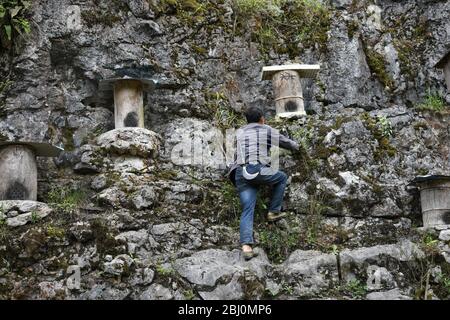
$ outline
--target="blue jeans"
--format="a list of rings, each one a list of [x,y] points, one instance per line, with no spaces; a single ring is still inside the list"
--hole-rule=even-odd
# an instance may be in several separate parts
[[[253,233],[253,228],[254,212],[259,186],[264,185],[269,185],[273,187],[269,210],[271,212],[280,212],[287,181],[287,175],[281,171],[273,171],[272,174],[266,175],[260,174],[255,178],[251,180],[246,180],[243,176],[243,167],[237,167],[235,175],[236,181],[236,185],[239,195],[242,208],[242,212],[240,224],[240,240],[241,244],[254,244]]]

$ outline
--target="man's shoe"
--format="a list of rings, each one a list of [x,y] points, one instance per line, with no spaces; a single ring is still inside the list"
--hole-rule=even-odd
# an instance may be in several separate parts
[[[274,222],[279,220],[287,216],[287,214],[283,212],[276,213],[274,212],[269,212],[267,216],[267,220],[270,222]]]
[[[258,256],[258,253],[253,251],[248,251],[250,252],[243,252],[244,259],[247,261],[253,258],[254,257]]]

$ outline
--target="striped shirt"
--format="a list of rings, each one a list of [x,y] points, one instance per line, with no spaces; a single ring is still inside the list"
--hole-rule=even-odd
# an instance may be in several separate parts
[[[294,150],[299,150],[299,144],[279,133],[279,131],[267,125],[256,123],[250,123],[238,129],[236,133],[236,151],[234,161],[228,173],[231,173],[237,166],[245,164],[257,164],[270,165],[271,161],[271,155],[270,150],[272,146],[278,146],[285,149]]]

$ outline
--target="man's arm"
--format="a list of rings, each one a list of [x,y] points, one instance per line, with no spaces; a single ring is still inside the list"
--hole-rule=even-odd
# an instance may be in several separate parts
[[[280,139],[279,146],[282,148],[291,150],[296,151],[300,150],[298,149],[300,148],[298,143],[290,139],[285,136],[280,134]]]
[[[279,133],[278,129],[271,128],[271,134],[272,142],[277,140],[278,138],[278,141],[279,147],[290,150],[294,151],[298,151],[300,147],[298,143],[294,141]]]

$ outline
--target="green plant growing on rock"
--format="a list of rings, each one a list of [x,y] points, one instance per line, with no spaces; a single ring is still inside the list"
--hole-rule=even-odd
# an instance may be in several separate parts
[[[174,274],[174,270],[171,268],[167,268],[162,265],[163,264],[159,264],[161,263],[157,264],[156,269],[157,274],[163,277],[169,277],[173,275]]]
[[[438,92],[431,92],[431,90],[428,90],[428,92],[424,99],[422,103],[418,104],[415,108],[422,111],[432,111],[439,112],[444,111],[445,107],[445,102],[444,100]]]
[[[1,81],[0,82],[0,94],[1,94],[10,87],[10,85],[14,82],[8,79],[6,79]]]
[[[359,22],[356,20],[350,20],[347,24],[347,28],[348,36],[350,39],[354,37],[355,33],[359,31],[360,27]]]
[[[28,10],[31,5],[31,1],[19,0],[3,0],[0,6],[0,37],[1,47],[4,48],[9,49],[19,36],[29,33],[31,30],[29,21],[26,16]]]
[[[317,192],[309,198],[309,206],[306,219],[306,240],[308,244],[313,244],[317,242],[317,239],[322,228],[322,220],[323,218],[322,213],[327,207],[323,202],[324,196]]]
[[[443,287],[446,291],[448,296],[450,296],[450,278],[449,276],[445,276],[443,277],[442,277],[440,281]]]
[[[308,150],[311,144],[313,136],[313,130],[310,128],[301,126],[296,130],[295,130],[292,135],[295,140],[299,143],[304,150]]]
[[[404,77],[411,81],[415,81],[419,67],[424,64],[425,56],[417,53],[426,50],[427,42],[428,38],[430,38],[429,25],[429,20],[425,18],[422,12],[417,12],[417,14],[405,14],[398,19],[390,21],[386,21],[387,27],[386,31],[392,35],[393,39],[393,44],[398,54],[401,72]]]
[[[59,239],[63,239],[65,236],[65,230],[59,227],[53,226],[54,225],[49,225],[46,230],[48,238],[49,237],[57,238]]]
[[[230,26],[223,22],[226,12],[223,5],[226,0],[204,0],[200,1],[192,0],[164,0],[160,1],[156,4],[152,1],[149,0],[150,8],[155,12],[157,16],[162,15],[173,15],[184,25],[190,26],[193,29],[197,29],[202,28],[209,33],[218,28],[228,31]],[[183,39],[192,39],[196,37],[197,32],[191,32],[184,35]],[[192,45],[188,41],[187,45]]]
[[[193,300],[195,297],[196,296],[194,291],[191,289],[187,290],[186,289],[183,293],[184,298],[187,300]]]
[[[63,213],[68,214],[74,214],[86,199],[86,195],[84,191],[77,189],[72,189],[68,187],[53,187],[49,192],[47,196],[49,205],[53,208]]]
[[[437,246],[439,242],[436,238],[434,234],[430,233],[426,233],[422,238],[421,247],[427,255],[429,255],[433,256],[439,253],[439,250]]]
[[[272,15],[277,15],[281,14],[280,5],[285,1],[275,0],[235,0],[235,5],[240,12],[244,14],[260,14],[264,13]]]
[[[31,214],[31,223],[34,224],[40,221],[41,219],[41,218],[38,213],[37,211],[32,211]]]
[[[205,95],[207,102],[207,107],[213,114],[213,121],[214,125],[222,129],[234,128],[239,127],[245,124],[244,118],[242,116],[232,109],[227,97],[223,92],[219,91],[220,92],[207,92]]]
[[[261,246],[263,247],[268,256],[270,260],[276,263],[280,263],[287,258],[290,253],[298,247],[300,238],[300,233],[296,230],[283,230],[275,226],[270,225],[262,229],[259,233],[259,238]]]
[[[297,57],[303,48],[317,46],[323,51],[326,49],[327,33],[330,28],[331,22],[331,11],[328,6],[317,0],[235,0],[234,5],[236,14],[237,30],[240,34],[246,34],[250,32],[254,41],[258,43],[261,51],[266,55],[272,50],[280,54],[287,54],[293,59]]]
[[[397,150],[394,146],[390,144],[388,137],[385,136],[379,123],[379,119],[378,121],[373,118],[365,111],[360,117],[363,122],[365,126],[372,134],[378,143],[378,147],[374,150],[373,154],[376,161],[382,161],[385,156],[393,157],[397,154]]]
[[[282,284],[282,292],[288,295],[292,295],[294,293],[294,289],[293,286],[288,283],[284,282]]]
[[[219,208],[217,213],[219,221],[225,222],[232,226],[233,228],[239,226],[240,210],[240,201],[234,186],[228,181],[224,181],[218,194],[218,198],[217,200],[220,205],[217,207]]]
[[[444,269],[440,276],[431,281],[431,277],[433,269],[440,264],[436,264],[443,258],[440,255],[440,251],[438,246],[439,242],[437,238],[437,234],[430,230],[427,230],[419,239],[418,245],[424,255],[420,255],[414,254],[414,259],[406,264],[407,268],[407,272],[404,274],[411,280],[409,280],[413,285],[415,293],[415,299],[419,299],[428,300],[432,298],[433,292],[443,294],[447,296],[442,280],[450,273],[446,265],[441,265]]]
[[[354,280],[351,280],[342,287],[342,291],[346,294],[348,294],[352,296],[352,297],[356,299],[360,299],[364,297],[366,295],[367,291],[367,286],[362,283],[357,279],[352,279]]]
[[[388,138],[392,136],[393,135],[393,131],[392,126],[390,122],[387,118],[386,116],[378,116],[378,125],[381,131],[382,136]]]

